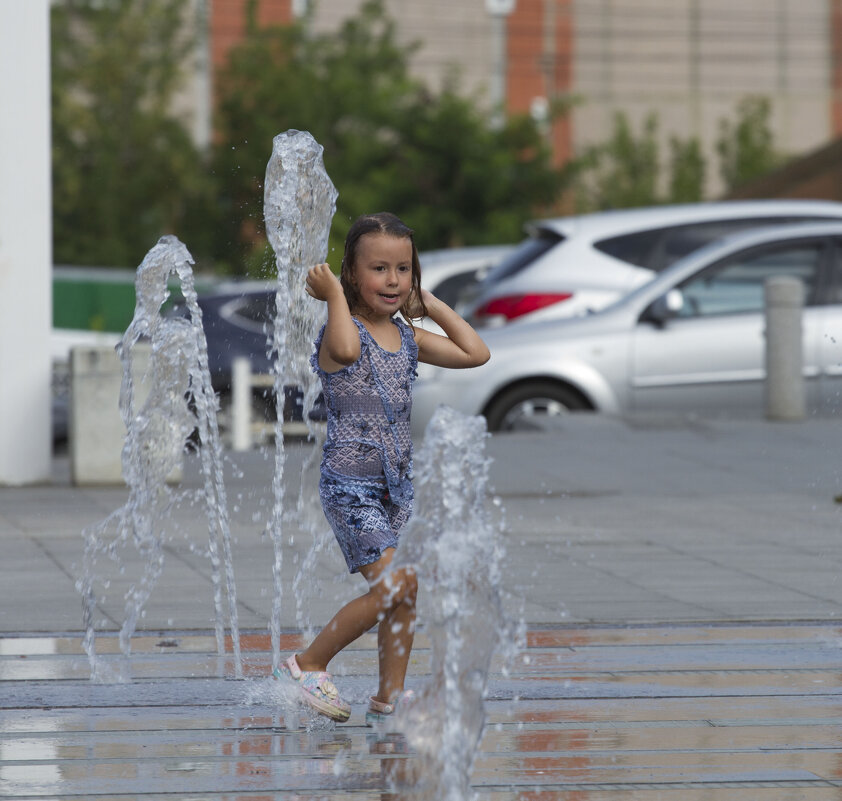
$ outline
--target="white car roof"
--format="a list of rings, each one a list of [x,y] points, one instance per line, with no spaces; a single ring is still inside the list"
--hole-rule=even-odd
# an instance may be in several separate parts
[[[751,217],[804,215],[838,217],[842,220],[842,203],[813,200],[750,200],[671,205],[616,210],[533,221],[528,227],[529,231],[548,230],[565,237],[582,236],[589,238],[600,238],[640,230],[648,230],[675,224],[731,219],[741,216]]]
[[[419,260],[423,268],[428,266],[432,267],[442,264],[461,264],[477,262],[483,263],[501,256],[512,249],[514,245],[503,244],[499,245],[488,245],[472,246],[424,251],[419,253]]]

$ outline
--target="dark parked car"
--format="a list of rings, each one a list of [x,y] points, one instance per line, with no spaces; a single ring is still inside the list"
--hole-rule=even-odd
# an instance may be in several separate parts
[[[272,370],[269,348],[275,313],[275,287],[265,282],[233,282],[222,285],[198,298],[207,345],[209,369],[212,385],[220,400],[219,425],[223,430],[229,427],[233,362],[241,356],[249,360],[253,374],[270,374]],[[270,421],[276,420],[276,406],[272,387],[255,387],[252,391],[252,414],[256,419]],[[297,387],[286,387],[283,420],[298,422],[303,421],[303,394]],[[320,395],[310,417],[319,420],[326,417]],[[172,314],[188,314],[184,304],[175,304]]]

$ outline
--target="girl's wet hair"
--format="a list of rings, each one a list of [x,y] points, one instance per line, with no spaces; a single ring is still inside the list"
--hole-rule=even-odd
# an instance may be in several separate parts
[[[412,290],[407,301],[399,310],[404,318],[411,324],[412,317],[417,318],[427,315],[427,309],[422,299],[420,282],[421,274],[418,253],[414,238],[414,231],[395,215],[388,211],[360,216],[354,222],[346,235],[344,253],[341,265],[340,280],[349,308],[353,312],[361,306],[360,296],[353,284],[353,276],[356,263],[359,241],[365,234],[382,234],[398,238],[406,238],[410,240],[412,250],[411,283]]]

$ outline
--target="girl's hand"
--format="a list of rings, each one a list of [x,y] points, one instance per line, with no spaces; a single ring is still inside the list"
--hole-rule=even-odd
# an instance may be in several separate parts
[[[418,300],[417,296],[413,293],[408,302],[408,310],[409,316],[413,319],[417,319],[423,316],[422,307]],[[421,299],[429,314],[430,307],[437,301],[434,295],[422,287],[421,292]]]
[[[415,329],[414,336],[419,349],[418,354],[419,361],[442,367],[455,368],[475,367],[485,363],[491,357],[488,348],[472,327],[445,303],[426,290],[421,290],[421,296],[427,308],[429,318],[444,331],[445,336],[419,328]]]
[[[318,300],[324,301],[328,301],[335,292],[343,293],[342,287],[340,281],[333,273],[327,263],[322,263],[312,267],[308,272],[305,283],[305,291],[312,297]]]

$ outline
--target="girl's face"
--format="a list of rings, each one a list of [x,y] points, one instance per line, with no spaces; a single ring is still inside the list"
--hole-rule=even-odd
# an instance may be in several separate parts
[[[412,286],[412,241],[408,238],[396,237],[380,233],[364,234],[359,240],[353,271],[352,282],[358,293],[363,311],[369,311],[378,316],[392,316],[408,299]]]

